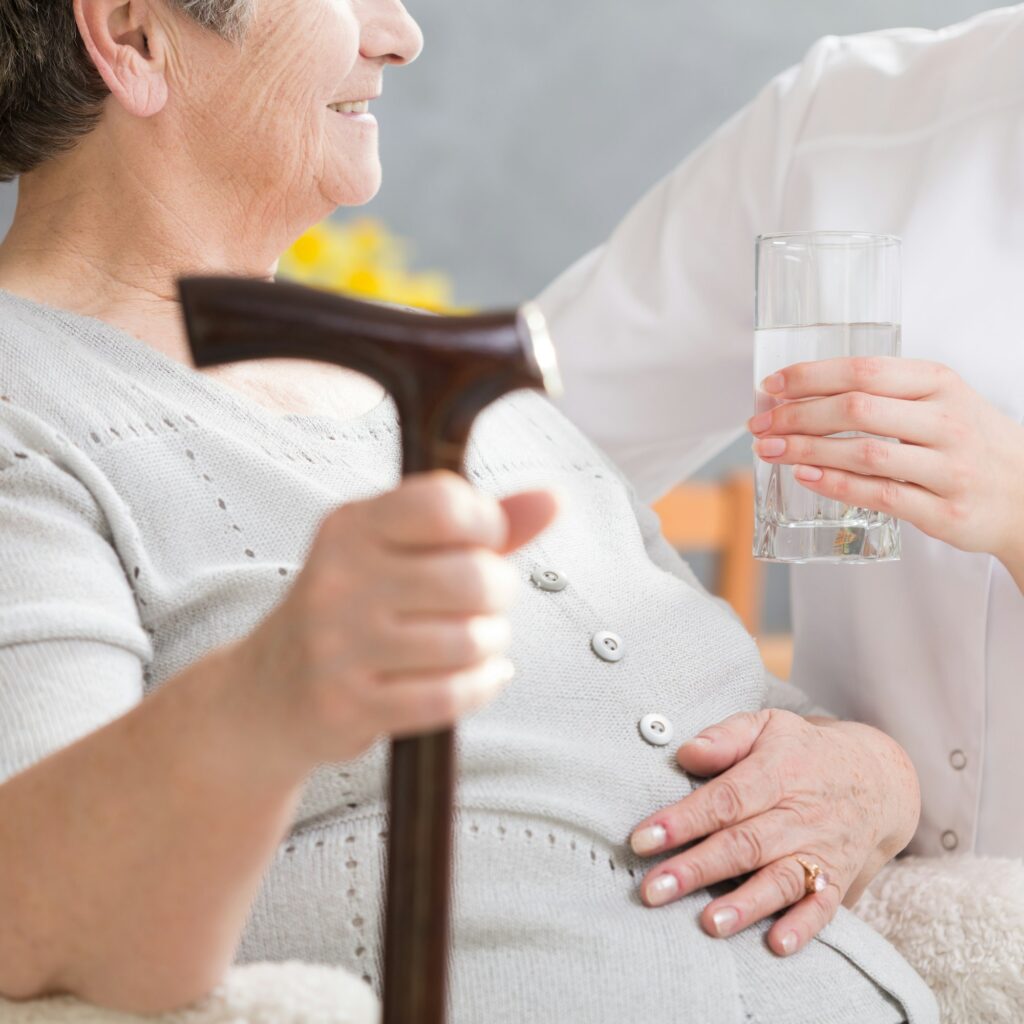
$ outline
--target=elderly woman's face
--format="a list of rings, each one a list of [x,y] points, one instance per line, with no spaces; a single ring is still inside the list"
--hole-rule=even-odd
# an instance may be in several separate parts
[[[198,128],[193,146],[195,158],[220,179],[246,186],[245,192],[255,192],[271,217],[276,204],[283,204],[288,219],[302,220],[305,212],[314,220],[336,206],[360,204],[373,197],[380,185],[377,122],[365,105],[381,93],[384,65],[408,63],[423,48],[421,31],[398,0],[258,0],[257,15],[240,47],[227,50],[223,42],[200,30],[188,30],[178,67],[182,80],[177,91],[171,81],[171,103],[176,90],[188,108],[185,125]]]

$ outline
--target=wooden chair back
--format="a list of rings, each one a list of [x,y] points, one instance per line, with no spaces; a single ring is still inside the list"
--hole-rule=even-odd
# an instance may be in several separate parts
[[[752,471],[736,471],[719,482],[688,482],[673,489],[653,506],[661,519],[662,531],[671,545],[681,551],[706,551],[718,556],[714,592],[729,601],[747,629],[756,640],[767,668],[779,679],[788,679],[792,667],[793,643],[791,634],[761,634],[764,581],[764,565],[752,556],[754,485]]]
[[[760,627],[762,605],[763,565],[752,557],[752,543],[754,490],[753,475],[750,471],[736,471],[720,481],[692,481],[678,486],[653,505],[661,521],[663,534],[671,545],[681,551],[710,551],[718,557],[714,593],[728,600],[750,633],[756,636]]]

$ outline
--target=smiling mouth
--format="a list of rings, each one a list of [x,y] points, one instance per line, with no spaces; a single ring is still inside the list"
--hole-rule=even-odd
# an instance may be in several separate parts
[[[343,114],[365,114],[369,112],[369,100],[363,100],[359,101],[333,103],[328,105],[330,109]]]

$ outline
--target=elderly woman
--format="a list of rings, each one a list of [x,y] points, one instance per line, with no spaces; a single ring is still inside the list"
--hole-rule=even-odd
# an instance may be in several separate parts
[[[181,1005],[209,990],[233,960],[296,958],[341,965],[379,983],[386,738],[463,721],[452,997],[453,1022],[541,1020],[844,1024],[935,1021],[932,993],[888,944],[842,908],[911,837],[919,814],[916,777],[901,749],[874,728],[814,716],[799,692],[766,677],[754,643],[724,606],[704,593],[611,464],[542,397],[520,391],[482,416],[468,458],[475,489],[447,473],[399,481],[395,406],[376,386],[339,368],[283,359],[197,372],[191,365],[175,296],[175,278],[201,269],[272,278],[279,252],[337,205],[365,203],[378,187],[377,128],[367,106],[380,92],[383,67],[413,60],[422,38],[398,0],[4,0],[0,5],[0,177],[21,179],[17,218],[0,251],[0,809],[0,994],[16,1000],[62,990],[108,1006],[149,1012]],[[827,885],[815,892],[801,860],[823,866]],[[510,623],[518,680],[507,683]],[[770,865],[735,886],[766,853]]]

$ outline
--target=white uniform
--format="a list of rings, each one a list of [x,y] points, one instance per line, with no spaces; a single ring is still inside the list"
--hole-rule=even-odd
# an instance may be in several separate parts
[[[753,410],[753,243],[757,233],[828,229],[898,234],[904,239],[903,355],[945,362],[994,405],[1019,421],[1024,415],[1024,5],[996,10],[940,31],[898,30],[823,39],[639,202],[604,245],[581,259],[541,295],[567,382],[561,408],[620,463],[646,500],[654,500],[742,433]],[[914,852],[968,851],[1024,856],[1024,599],[1001,564],[989,555],[963,553],[903,523],[903,561],[872,566],[795,565],[792,590],[796,650],[793,681],[839,714],[878,725],[907,747],[921,775],[924,808]]]

